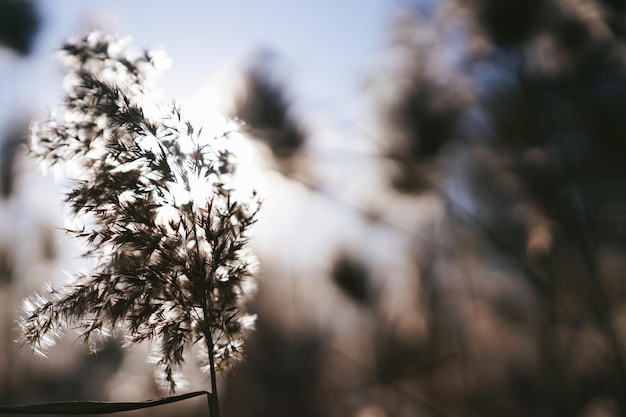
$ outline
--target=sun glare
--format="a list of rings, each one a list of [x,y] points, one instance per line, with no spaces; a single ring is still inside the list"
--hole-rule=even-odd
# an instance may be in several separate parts
[[[263,187],[263,162],[253,142],[240,131],[238,124],[225,116],[226,112],[223,97],[228,97],[228,83],[218,81],[214,79],[209,81],[193,96],[189,100],[183,101],[181,109],[186,118],[198,129],[202,128],[200,141],[210,141],[217,137],[217,145],[230,151],[236,159],[237,168],[233,180],[233,186],[234,190],[248,194],[253,190],[258,190]]]

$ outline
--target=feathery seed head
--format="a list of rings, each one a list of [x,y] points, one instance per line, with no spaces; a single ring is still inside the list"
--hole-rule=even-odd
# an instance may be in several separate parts
[[[72,285],[48,298],[37,296],[26,302],[21,326],[25,341],[40,352],[48,347],[61,330],[71,327],[79,328],[87,345],[96,336],[107,336],[116,329],[124,333],[126,346],[152,339],[156,344],[157,364],[164,380],[172,391],[180,384],[176,371],[184,361],[187,349],[206,345],[196,342],[210,338],[217,369],[228,368],[242,356],[243,337],[253,326],[254,316],[246,313],[245,303],[254,287],[252,281],[256,263],[248,248],[250,229],[256,218],[260,203],[256,194],[244,199],[230,188],[235,161],[221,139],[204,138],[182,116],[179,108],[174,105],[161,115],[145,114],[142,104],[150,94],[149,86],[161,59],[158,54],[131,52],[125,42],[112,36],[93,33],[86,37],[71,41],[63,47],[62,56],[68,69],[67,94],[63,108],[54,119],[33,126],[30,151],[46,167],[73,167],[71,188],[64,198],[76,218],[85,218],[85,226],[67,231],[85,242],[84,256],[93,260],[94,270],[78,276]]]

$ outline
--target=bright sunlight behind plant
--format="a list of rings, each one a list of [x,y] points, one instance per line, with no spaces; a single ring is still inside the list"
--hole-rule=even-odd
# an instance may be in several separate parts
[[[92,349],[100,338],[122,333],[128,347],[148,339],[155,342],[154,358],[162,374],[162,380],[172,392],[180,385],[176,369],[187,359],[190,349],[199,357],[204,369],[211,374],[212,390],[216,391],[215,372],[230,367],[241,358],[244,338],[254,324],[255,316],[246,312],[246,301],[255,287],[253,277],[256,262],[248,247],[250,227],[255,221],[259,204],[256,194],[243,196],[231,187],[236,167],[234,158],[227,148],[229,132],[207,139],[172,106],[165,111],[144,109],[151,98],[154,80],[162,58],[159,54],[134,52],[114,36],[93,33],[64,45],[61,55],[68,71],[66,82],[67,94],[62,111],[45,123],[33,125],[30,152],[46,167],[62,168],[72,179],[65,199],[73,213],[84,225],[68,232],[86,243],[84,257],[93,261],[93,269],[76,275],[75,282],[61,290],[52,289],[25,301],[22,329],[25,342],[42,354],[66,329],[79,329],[86,347]]]

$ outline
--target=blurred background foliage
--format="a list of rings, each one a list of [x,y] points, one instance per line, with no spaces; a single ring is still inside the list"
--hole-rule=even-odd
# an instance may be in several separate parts
[[[585,416],[626,416],[626,230],[626,2],[615,0],[441,0],[403,2],[390,22],[386,52],[367,80],[369,108],[366,141],[328,150],[316,143],[316,135],[281,69],[280,58],[266,51],[258,54],[242,72],[241,88],[235,92],[231,116],[237,118],[263,158],[269,185],[255,243],[261,264],[260,291],[255,306],[260,321],[246,348],[247,361],[222,380],[223,412],[230,416]],[[111,341],[97,356],[52,352],[49,361],[33,360],[14,344],[13,324],[20,299],[56,272],[69,251],[45,215],[34,209],[34,178],[17,151],[29,115],[20,115],[11,126],[2,126],[0,181],[3,217],[0,263],[2,334],[0,350],[0,398],[2,404],[77,399],[137,400],[159,395],[147,365],[122,355],[117,341]],[[1,0],[0,9],[1,43],[21,57],[27,56],[41,20],[32,2]],[[195,415],[203,403],[164,410],[160,412]],[[198,376],[198,388],[207,383]]]

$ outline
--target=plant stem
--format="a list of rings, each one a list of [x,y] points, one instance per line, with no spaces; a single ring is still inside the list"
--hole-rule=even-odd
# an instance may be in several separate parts
[[[211,331],[209,324],[209,309],[210,307],[208,302],[209,298],[205,289],[204,294],[204,306],[203,310],[204,320],[204,334],[207,346],[210,369],[211,389],[212,394],[209,398],[210,417],[220,417],[218,393],[217,388],[215,365],[214,352],[213,353],[214,346],[212,338]]]
[[[205,286],[202,291],[203,296],[202,305],[203,303],[204,334],[207,346],[207,352],[209,360],[211,385],[211,395],[209,397],[209,407],[210,417],[220,417],[219,402],[217,388],[214,353],[214,343],[213,343],[209,317],[209,313],[211,306],[209,301],[212,290],[209,279],[208,282],[205,282]],[[201,259],[198,238],[197,223],[195,210],[192,210],[192,220],[195,243],[195,247],[197,259]],[[211,276],[214,275],[214,264],[211,268]]]
[[[208,302],[209,298],[207,294],[208,289],[204,289],[204,306],[203,310],[204,322],[204,330],[203,330],[207,346],[210,369],[211,389],[211,394],[209,397],[209,403],[210,417],[220,417],[218,393],[217,388],[214,353],[214,344],[212,338],[211,330],[209,324],[209,310],[210,306]]]
[[[209,329],[207,327],[206,331],[205,336],[207,343],[208,352],[210,368],[211,389],[212,393],[212,398],[210,411],[211,413],[211,417],[220,417],[219,403],[217,387],[214,356],[213,353],[213,343],[211,334]],[[205,323],[208,323],[208,313],[205,309]]]

